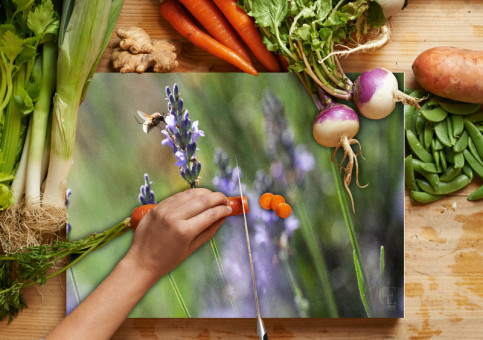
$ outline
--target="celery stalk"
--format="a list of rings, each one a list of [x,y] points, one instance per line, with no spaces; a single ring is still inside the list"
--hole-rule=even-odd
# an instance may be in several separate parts
[[[63,5],[73,9],[68,19],[67,17],[70,11],[64,11],[61,21],[61,27],[65,27],[64,31],[60,32],[59,53],[57,68],[57,91],[54,97],[54,103],[49,167],[43,199],[45,205],[64,208],[65,204],[66,181],[72,162],[78,110],[83,88],[93,66],[101,52],[110,12],[111,1],[99,0],[76,1],[71,7],[71,1],[66,1]]]

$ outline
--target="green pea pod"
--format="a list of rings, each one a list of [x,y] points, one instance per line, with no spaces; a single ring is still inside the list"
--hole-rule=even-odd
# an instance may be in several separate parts
[[[460,115],[467,115],[472,114],[478,111],[481,105],[482,104],[464,103],[449,103],[441,101],[439,104],[440,106],[450,113]]]
[[[457,153],[455,153],[454,158],[454,167],[460,169],[462,169],[465,163],[465,159],[463,153],[461,152]]]
[[[416,114],[415,127],[417,135],[421,135],[423,132],[426,121],[424,117],[421,114],[419,110],[416,110]]]
[[[444,150],[440,150],[439,152],[440,158],[440,162],[442,170],[442,172],[446,172],[448,168],[447,161],[445,155]]]
[[[454,166],[450,166],[445,173],[440,176],[440,180],[444,182],[448,182],[452,180],[457,176],[459,175],[462,169],[455,168]]]
[[[465,119],[464,122],[465,128],[472,140],[477,150],[480,157],[481,158],[483,158],[483,136],[482,134],[474,124],[470,121]]]
[[[471,137],[469,137],[468,142],[468,149],[478,162],[482,165],[483,165],[483,161],[480,157],[476,148]]]
[[[405,168],[405,181],[406,187],[407,187],[411,190],[417,190],[417,187],[414,174],[413,164],[413,160],[412,155],[409,155],[409,156],[405,158],[405,164],[404,162]]]
[[[439,140],[440,139],[434,138],[432,142],[432,149],[435,151],[441,150],[445,147],[444,146]]]
[[[416,109],[414,106],[410,105],[404,105],[405,128],[405,129],[409,129],[414,131],[414,121],[416,114]]]
[[[479,122],[483,122],[483,110],[480,111],[475,113],[464,117],[464,119],[466,119],[474,123]]]
[[[433,151],[432,155],[433,157],[435,166],[439,174],[440,171],[441,172],[440,155],[440,151]]]
[[[463,170],[464,174],[468,176],[471,179],[469,180],[473,180],[474,175],[473,171],[470,166],[466,163],[463,168]]]
[[[414,166],[431,173],[438,173],[439,171],[437,169],[435,164],[433,163],[426,163],[419,160],[413,158],[411,162],[415,165]]]
[[[412,162],[413,170],[421,175],[436,189],[436,188],[440,181],[439,177],[436,173],[432,173],[424,170],[421,167],[421,162],[416,159],[413,159]]]
[[[428,96],[428,92],[424,90],[415,90],[411,92],[410,93],[409,95],[416,98],[421,99],[427,96]]]
[[[411,190],[410,193],[410,198],[414,201],[421,203],[430,203],[438,200],[444,197],[443,195],[435,195],[424,192]]]
[[[477,127],[481,134],[482,132],[483,134],[483,125],[478,125]]]
[[[446,121],[442,121],[435,124],[435,132],[438,139],[444,146],[452,147],[451,141],[450,140],[448,136],[447,124]]]
[[[463,132],[464,128],[464,120],[462,116],[458,115],[451,115],[452,124],[453,128],[453,136],[455,137],[459,135]]]
[[[440,107],[436,107],[436,108],[428,110],[423,110],[422,108],[421,112],[422,116],[428,121],[435,122],[440,122],[444,120],[448,115],[448,112],[444,110],[444,109]]]
[[[474,172],[481,178],[483,178],[483,165],[481,165],[471,153],[467,150],[467,149],[463,151],[463,154],[467,162]]]
[[[434,133],[434,130],[429,122],[426,122],[423,134],[424,134],[423,143],[424,147],[428,150],[430,149]]]
[[[470,194],[467,198],[468,200],[473,201],[483,199],[483,185],[481,186]]]
[[[467,131],[463,131],[463,132],[460,137],[455,144],[453,148],[454,151],[457,152],[461,152],[467,148],[468,144],[469,135],[468,135]]]
[[[467,186],[470,182],[469,177],[463,174],[458,176],[450,182],[441,182],[438,184],[436,189],[431,186],[431,184],[423,180],[417,179],[416,181],[418,186],[424,191],[430,194],[437,195],[444,195],[452,193],[460,190]]]
[[[454,135],[453,134],[453,130],[452,119],[446,119],[447,127],[447,129],[448,137],[452,146],[454,146],[456,142],[456,139]]]
[[[434,107],[438,105],[439,105],[440,97],[436,96],[433,95],[426,103],[427,106],[430,107]]]
[[[411,130],[406,130],[406,135],[408,143],[410,147],[413,152],[418,158],[424,162],[430,163],[433,162],[433,156],[426,150],[424,148],[418,140],[417,138]]]
[[[446,159],[448,163],[450,163],[454,164],[454,159],[455,153],[453,149],[451,148],[445,148],[444,150]]]

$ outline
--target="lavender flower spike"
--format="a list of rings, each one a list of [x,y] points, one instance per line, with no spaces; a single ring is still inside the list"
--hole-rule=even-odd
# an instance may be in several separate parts
[[[165,118],[166,126],[162,133],[166,137],[161,144],[171,147],[176,158],[175,166],[179,166],[180,174],[185,181],[192,187],[198,187],[198,177],[201,169],[201,165],[196,158],[196,150],[198,150],[196,142],[200,136],[204,136],[204,132],[198,129],[198,120],[192,123],[189,117],[188,110],[184,109],[184,104],[179,95],[179,89],[177,84],[174,84],[173,91],[168,87],[166,87],[166,96],[168,100],[168,110],[169,114]]]
[[[144,177],[145,184],[140,186],[140,193],[138,197],[139,201],[142,205],[151,204],[155,204],[155,199],[154,192],[152,191],[150,185],[151,187],[152,182],[151,182],[148,174],[145,174]]]

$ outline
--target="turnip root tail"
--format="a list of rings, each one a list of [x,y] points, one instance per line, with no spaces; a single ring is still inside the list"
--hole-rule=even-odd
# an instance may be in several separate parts
[[[359,174],[357,156],[362,155],[362,148],[359,142],[355,139],[350,139],[346,137],[342,137],[340,143],[333,152],[331,160],[334,161],[335,156],[341,145],[344,151],[344,155],[339,165],[341,170],[344,169],[344,185],[349,195],[351,202],[354,214],[355,214],[355,207],[353,199],[349,186],[352,180],[352,173],[355,163],[356,173],[356,183],[358,187],[362,188],[367,187],[367,184],[362,186],[359,182],[358,176]],[[354,144],[359,145],[359,152],[355,153],[350,146]],[[342,165],[346,157],[348,158],[347,164],[345,167]]]
[[[342,56],[346,57],[353,53],[360,52],[364,53],[368,52],[382,48],[385,44],[389,42],[391,34],[390,26],[387,23],[386,25],[377,30],[375,36],[369,40],[362,44],[358,44],[356,47],[352,48],[342,45],[346,50],[335,51],[329,54],[321,60],[318,62],[321,63],[332,56]]]
[[[394,98],[397,102],[401,102],[405,105],[410,105],[416,107],[419,111],[422,107],[418,104],[423,100],[427,99],[427,97],[419,98],[413,97],[409,95],[408,95],[401,91],[398,91],[393,93]]]

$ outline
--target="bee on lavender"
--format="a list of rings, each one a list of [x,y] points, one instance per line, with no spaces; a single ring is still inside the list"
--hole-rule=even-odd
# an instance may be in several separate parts
[[[166,123],[165,118],[166,114],[162,113],[156,112],[152,114],[147,114],[146,112],[138,110],[137,113],[138,114],[140,118],[144,120],[144,122],[139,122],[138,120],[138,123],[143,125],[143,131],[146,133],[150,132],[154,127],[159,127],[161,130],[165,127]],[[136,120],[138,119],[135,116]]]

